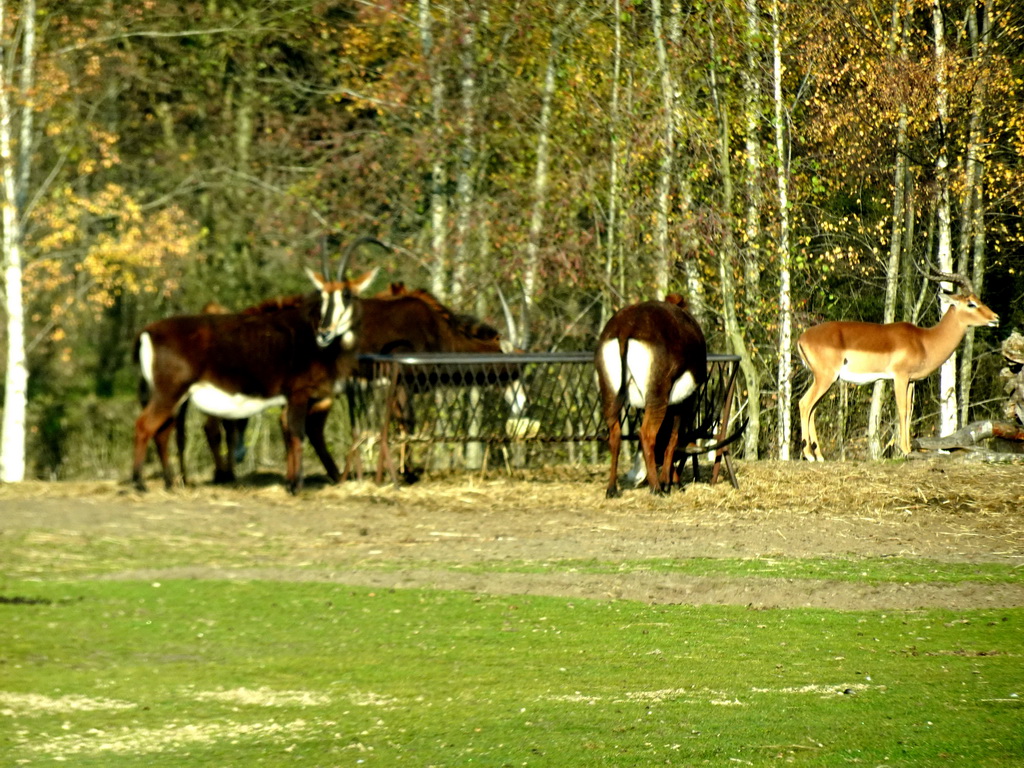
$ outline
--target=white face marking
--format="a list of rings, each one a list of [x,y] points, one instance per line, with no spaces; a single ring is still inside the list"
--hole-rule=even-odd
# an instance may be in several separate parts
[[[190,388],[189,394],[194,405],[206,414],[228,419],[240,419],[249,418],[273,406],[284,406],[287,400],[283,395],[270,398],[261,398],[241,393],[229,393],[207,382],[198,382]]]
[[[652,351],[648,345],[632,338],[627,347],[626,364],[629,377],[627,389],[628,404],[636,409],[645,407],[653,359]],[[610,340],[600,349],[604,370],[613,389],[617,389],[621,378],[621,367],[617,340]],[[669,395],[669,404],[678,404],[694,393],[696,389],[696,383],[691,373],[687,372],[673,382]]]
[[[355,335],[352,329],[354,316],[354,307],[351,298],[346,304],[343,291],[339,290],[322,293],[321,314],[321,320],[317,335],[317,341],[320,347],[328,347],[335,339],[341,337],[344,348],[351,349],[355,344]]]

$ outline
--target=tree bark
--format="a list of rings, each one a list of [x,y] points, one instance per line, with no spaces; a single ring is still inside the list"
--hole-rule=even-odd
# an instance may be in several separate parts
[[[789,460],[791,439],[792,385],[792,310],[790,278],[791,256],[787,150],[782,99],[782,67],[780,10],[778,0],[773,0],[772,11],[774,130],[777,156],[776,165],[780,227],[778,250],[780,276],[779,291],[779,356],[777,380],[779,404],[778,453],[780,460]]]
[[[937,211],[938,239],[937,258],[939,270],[953,272],[951,237],[951,213],[948,148],[949,114],[949,96],[943,14],[940,0],[933,0],[933,21],[936,67],[936,106],[940,144],[935,164],[937,191]],[[940,416],[939,433],[944,436],[956,430],[958,421],[956,376],[957,368],[957,356],[955,351],[940,368]],[[943,284],[943,288],[952,288],[947,284]]]
[[[31,102],[34,77],[36,5],[34,0],[26,0],[22,6],[21,74],[16,88],[7,66],[15,60],[0,41],[0,164],[2,168],[2,249],[4,280],[4,302],[7,318],[7,363],[2,430],[0,434],[0,482],[22,482],[26,473],[26,428],[28,373],[25,343],[23,292],[23,218],[29,178],[33,111]],[[14,138],[14,117],[10,95],[13,91],[18,95],[20,103],[20,138],[15,157]],[[6,30],[6,1],[0,0],[0,30]]]
[[[541,108],[537,132],[537,143],[533,190],[534,196],[530,220],[523,277],[523,301],[520,326],[526,329],[530,324],[536,297],[536,285],[540,259],[540,239],[544,223],[549,181],[550,143],[551,122],[556,84],[557,60],[560,43],[558,29],[565,11],[565,2],[559,2],[555,9],[555,21],[550,34],[548,52],[541,95]]]
[[[654,266],[655,295],[660,299],[668,293],[669,273],[672,259],[669,250],[669,222],[671,187],[675,150],[674,100],[675,86],[668,60],[663,30],[661,0],[652,0],[652,21],[662,95],[662,152],[657,194],[655,237],[656,243],[656,258]]]
[[[886,272],[883,323],[892,323],[895,319],[897,297],[905,222],[905,196],[907,169],[907,147],[908,109],[906,103],[900,103],[897,128],[892,220],[890,235],[889,257]],[[867,433],[869,456],[876,460],[882,458],[883,449],[880,437],[880,429],[883,398],[886,382],[881,380],[874,383],[869,411]],[[900,58],[906,57],[904,24],[900,7],[902,0],[893,1],[889,56],[896,57],[898,45]]]
[[[444,148],[443,113],[445,93],[444,81],[434,53],[433,12],[431,0],[419,0],[419,28],[421,49],[430,85],[431,136],[430,211],[431,290],[436,296],[446,299],[448,294],[448,266],[446,262],[446,240],[447,202],[445,193],[446,173],[443,160]]]
[[[718,140],[719,170],[722,186],[721,202],[723,223],[722,245],[719,256],[718,270],[723,307],[723,323],[725,333],[735,354],[740,355],[740,366],[746,385],[748,398],[747,402],[749,423],[745,434],[744,458],[754,460],[758,455],[758,441],[760,426],[760,375],[750,353],[736,313],[736,294],[734,271],[738,255],[733,228],[735,223],[732,211],[734,203],[734,190],[731,166],[730,126],[728,107],[720,92],[717,75],[718,60],[715,45],[715,38],[713,32],[708,36],[711,49],[709,78],[712,98],[718,118]]]

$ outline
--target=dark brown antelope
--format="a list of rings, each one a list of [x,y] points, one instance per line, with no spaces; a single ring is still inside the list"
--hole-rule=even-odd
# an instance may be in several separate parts
[[[149,391],[149,398],[135,425],[133,481],[138,489],[145,490],[142,469],[149,440],[155,441],[166,485],[171,488],[174,480],[168,459],[167,444],[177,410],[188,397],[204,413],[226,419],[245,419],[271,406],[283,405],[282,422],[287,454],[287,487],[294,494],[302,488],[302,442],[307,435],[332,480],[337,481],[340,475],[323,438],[323,426],[337,380],[350,374],[354,366],[362,313],[358,295],[372,279],[372,272],[355,281],[345,279],[351,247],[343,258],[335,280],[329,281],[306,269],[317,290],[295,304],[277,310],[248,314],[204,314],[171,317],[151,324],[141,331],[134,350]]]
[[[382,354],[440,352],[463,353],[502,353],[511,350],[495,328],[471,316],[453,312],[425,290],[410,289],[401,283],[393,283],[385,290],[361,301],[362,323],[356,347],[357,354]],[[246,426],[246,420],[223,420],[210,416],[205,427],[216,465],[214,482],[229,482],[234,480],[234,455]],[[440,383],[449,384],[440,373],[423,371],[422,381],[417,378],[404,382],[397,392],[395,418],[410,433],[415,430],[415,419],[409,395]],[[243,315],[271,314],[296,306],[306,299],[302,296],[288,296],[271,300],[242,311]],[[519,416],[526,404],[521,388],[516,387],[505,395],[512,406],[513,415]],[[361,365],[353,371],[352,377],[369,381],[374,374],[372,365]],[[180,451],[184,441],[183,404],[178,421],[178,442]],[[227,456],[220,453],[221,423],[227,436]],[[513,383],[518,374],[518,367],[511,367],[503,381]],[[330,403],[321,403],[316,411],[318,417],[325,419]],[[307,432],[313,434],[308,424]]]
[[[801,420],[803,457],[810,461],[823,461],[815,426],[814,412],[821,399],[837,380],[860,385],[886,379],[893,381],[898,417],[899,445],[904,455],[911,452],[910,423],[910,387],[912,382],[925,378],[942,365],[952,354],[963,338],[968,327],[998,326],[999,316],[981,302],[968,279],[962,275],[939,272],[933,269],[932,274],[925,276],[934,281],[953,283],[961,287],[960,293],[942,293],[940,299],[946,310],[938,324],[930,328],[922,328],[907,322],[883,324],[849,321],[826,322],[807,329],[797,340],[799,355],[814,377],[811,385],[799,402]]]
[[[608,428],[611,465],[606,495],[610,498],[618,496],[617,472],[622,435],[622,410],[627,405],[645,409],[640,430],[640,442],[647,470],[647,480],[652,493],[668,492],[672,478],[672,461],[679,438],[680,426],[687,412],[687,401],[707,378],[707,349],[702,329],[686,309],[685,299],[672,293],[663,301],[648,301],[620,309],[607,323],[600,335],[595,356],[604,417]],[[664,419],[670,419],[670,432],[661,459],[655,455],[656,440]]]

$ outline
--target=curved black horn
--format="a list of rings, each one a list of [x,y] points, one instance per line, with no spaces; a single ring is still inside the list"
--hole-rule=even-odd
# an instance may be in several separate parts
[[[353,252],[361,245],[367,243],[372,243],[377,245],[386,250],[391,250],[386,244],[375,238],[370,236],[363,236],[352,242],[346,250],[339,266],[336,279],[339,283],[344,280],[350,258]]]

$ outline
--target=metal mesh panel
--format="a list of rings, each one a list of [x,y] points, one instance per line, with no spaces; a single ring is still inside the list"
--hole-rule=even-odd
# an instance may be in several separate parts
[[[387,443],[459,443],[476,442],[498,445],[526,441],[561,443],[602,441],[607,438],[592,352],[571,353],[475,354],[434,353],[362,356],[359,375],[345,384],[356,444],[387,437]],[[727,430],[738,357],[733,355],[708,355],[708,381],[695,393],[693,418],[680,444],[706,439],[723,439]],[[628,407],[623,414],[623,438],[636,440],[642,413]]]

